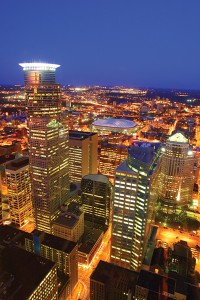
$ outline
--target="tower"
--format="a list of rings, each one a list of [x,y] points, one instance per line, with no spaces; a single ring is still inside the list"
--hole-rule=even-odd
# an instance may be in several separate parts
[[[81,189],[82,193],[81,197],[81,201],[83,205],[84,215],[85,213],[85,219],[93,224],[98,224],[104,226],[108,226],[110,218],[110,205],[112,192],[110,183],[107,177],[103,175],[97,174],[90,174],[83,177],[81,184]]]
[[[73,131],[69,131],[69,171],[70,181],[73,182],[81,182],[82,178],[83,177],[88,174],[97,174],[97,169],[98,147],[98,135],[95,133],[91,132]]]
[[[164,212],[168,213],[172,213],[177,208],[175,207],[182,208],[189,205],[192,199],[192,195],[194,183],[194,166],[195,160],[192,148],[189,144],[188,140],[182,133],[178,132],[169,137],[166,143],[161,149],[162,153],[159,163],[158,170],[157,182],[158,196],[158,200],[160,205],[160,209]]]
[[[20,227],[24,225],[29,221],[32,216],[32,203],[31,188],[29,168],[29,159],[26,157],[21,157],[16,159],[15,159],[6,164],[5,175],[6,173],[6,179],[8,194],[8,198],[10,209],[11,222]]]
[[[149,232],[150,226],[154,221],[155,215],[155,205],[157,200],[154,188],[154,176],[159,154],[159,143],[144,143],[140,142],[128,151],[128,158],[116,168],[115,176],[113,210],[112,232],[111,243],[111,263],[133,270],[138,270],[142,263],[146,244],[150,231]]]
[[[102,174],[107,176],[112,184],[114,183],[114,179],[115,171],[116,167],[127,158],[128,152],[128,147],[122,145],[118,145],[105,142],[101,142],[101,151],[99,163],[99,172]]]
[[[2,213],[2,195],[0,190],[0,224],[1,226],[3,222]]]
[[[55,83],[55,71],[60,65],[43,63],[19,63],[23,69],[24,73],[25,88],[27,104],[27,119],[29,134],[29,154],[31,181],[33,196],[33,204],[36,229],[50,233],[52,222],[59,213],[59,207],[69,199],[69,183],[68,148],[68,128],[63,125],[62,119],[60,95],[60,85]]]

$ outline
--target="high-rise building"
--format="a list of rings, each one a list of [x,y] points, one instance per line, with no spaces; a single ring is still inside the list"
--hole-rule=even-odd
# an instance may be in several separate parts
[[[38,299],[43,300],[58,300],[58,290],[57,273],[56,264],[53,262],[37,255],[28,252],[21,248],[14,246],[5,248],[1,254],[0,259],[0,266],[1,270],[0,277],[1,284],[0,289],[0,299],[11,299],[30,300],[34,300]]]
[[[31,187],[29,167],[29,161],[28,157],[21,157],[16,159],[15,159],[6,164],[6,169],[5,169],[7,188],[8,197],[8,201],[10,208],[10,212],[11,222],[20,227],[29,221],[32,216],[32,200]]]
[[[138,300],[156,300],[160,299],[165,300],[193,300],[200,299],[200,288],[188,282],[185,277],[180,277],[175,273],[171,275],[164,276],[160,274],[153,273],[146,270],[142,270],[139,272],[132,271],[103,261],[100,261],[90,278],[90,300],[129,300],[133,299]]]
[[[101,151],[99,163],[99,172],[102,174],[107,176],[112,184],[114,183],[115,170],[119,165],[122,162],[127,158],[128,153],[128,149],[126,146],[113,144],[104,142],[102,142],[101,145]]]
[[[74,131],[69,131],[69,171],[70,181],[73,182],[81,182],[82,178],[86,175],[91,174],[97,174],[97,166],[98,144],[98,137],[97,133],[90,132]]]
[[[166,299],[170,300],[177,299],[186,299],[183,295],[179,295],[182,297],[177,297],[176,292],[176,282],[174,279],[150,272],[145,270],[141,270],[136,286],[135,295],[135,299],[139,300],[158,299]]]
[[[2,211],[2,195],[0,190],[0,224],[1,226],[3,222]]]
[[[91,222],[94,226],[94,224],[98,224],[104,226],[108,226],[110,218],[110,212],[111,198],[112,192],[111,185],[107,177],[103,175],[97,174],[90,174],[83,177],[81,184],[81,189],[82,193],[81,197],[81,201],[83,205],[83,209],[85,216],[85,220]]]
[[[192,257],[192,252],[186,241],[181,240],[180,242],[174,243],[173,248],[174,249],[169,249],[168,254],[168,268],[169,272],[174,272],[184,277],[189,277],[194,276],[194,273],[196,261],[194,257]]]
[[[120,266],[138,271],[142,263],[144,255],[146,242],[150,233],[150,224],[154,221],[155,215],[155,208],[154,206],[157,198],[153,188],[154,184],[154,173],[159,155],[159,151],[158,151],[160,144],[152,143],[143,143],[141,142],[129,150],[128,157],[116,170],[115,177],[113,209],[112,231],[111,244],[111,262]]]
[[[173,213],[177,206],[179,208],[186,206],[190,204],[192,200],[192,195],[195,177],[194,174],[194,168],[195,160],[192,147],[189,143],[187,139],[182,133],[178,132],[174,134],[167,140],[166,145],[163,145],[161,150],[162,154],[159,162],[158,169],[157,183],[158,195],[159,206],[161,210],[167,213]]]
[[[60,65],[41,63],[20,63],[24,71],[25,88],[27,104],[27,117],[29,144],[29,157],[34,213],[36,229],[51,233],[52,222],[58,214],[60,206],[69,199],[69,170],[68,147],[68,128],[63,125],[63,116],[61,112],[60,89],[60,85],[55,83],[55,70]]]
[[[25,247],[27,251],[31,252],[50,260],[56,262],[58,270],[70,277],[70,290],[72,291],[76,284],[78,280],[78,247],[76,243],[71,241],[68,241],[56,236],[36,230],[34,230],[31,234],[27,235],[25,239]]]
[[[104,261],[100,261],[90,278],[90,300],[121,300],[134,299],[135,291],[136,286],[139,275],[137,272],[120,267]]]

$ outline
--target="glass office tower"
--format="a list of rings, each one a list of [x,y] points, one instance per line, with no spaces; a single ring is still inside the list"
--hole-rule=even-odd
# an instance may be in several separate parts
[[[104,226],[108,226],[110,219],[110,208],[112,192],[111,185],[107,177],[103,175],[99,174],[91,174],[84,176],[81,182],[81,190],[82,194],[81,197],[81,201],[83,206],[84,216],[85,221],[90,221],[93,225],[98,224]]]
[[[133,270],[137,270],[141,267],[144,256],[146,243],[150,232],[150,225],[154,223],[157,196],[154,188],[155,172],[159,156],[160,143],[147,143],[140,142],[128,151],[128,159],[127,159],[117,167],[115,175],[112,228],[111,247],[111,263]]]
[[[183,209],[191,204],[192,198],[193,189],[195,177],[195,159],[193,151],[192,145],[190,145],[188,140],[182,133],[178,132],[168,138],[165,145],[162,146],[162,153],[161,158],[159,162],[159,167],[157,181],[158,195],[159,201],[159,209],[169,214],[174,212],[176,208]]]
[[[36,228],[51,234],[51,226],[52,222],[58,214],[60,206],[69,199],[69,178],[68,145],[68,129],[63,124],[62,119],[60,95],[60,85],[55,83],[55,72],[59,65],[42,63],[19,63],[24,72],[25,88],[27,104],[27,118],[29,134],[29,156],[31,181],[33,196],[33,205]]]

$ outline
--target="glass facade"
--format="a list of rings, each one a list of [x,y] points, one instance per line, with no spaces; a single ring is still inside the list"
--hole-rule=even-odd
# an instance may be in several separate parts
[[[179,208],[187,206],[191,203],[194,183],[195,178],[194,169],[195,160],[194,156],[193,151],[187,139],[180,133],[176,133],[170,137],[166,143],[166,145],[162,147],[162,154],[161,158],[159,162],[158,171],[158,175],[157,179],[158,183],[158,200],[160,204],[160,209],[167,213],[172,213],[177,207]]]
[[[38,229],[50,233],[52,229],[51,226],[52,222],[58,214],[60,206],[69,199],[69,169],[68,146],[68,128],[63,123],[63,117],[61,112],[60,91],[60,86],[55,83],[55,71],[58,65],[44,64],[32,63],[34,64],[20,64],[24,70],[25,86],[27,105],[29,140],[29,149],[30,169],[33,197],[33,204],[36,227]]]
[[[83,177],[81,184],[81,189],[82,193],[81,200],[82,201],[85,218],[85,220],[92,222],[93,224],[95,223],[103,225],[109,225],[110,213],[111,191],[111,186],[107,177],[103,175],[91,174],[93,175],[87,175]]]
[[[117,166],[127,158],[128,152],[127,147],[114,144],[105,143],[101,143],[101,151],[99,163],[99,172],[107,176],[112,184],[114,183],[115,170]]]
[[[141,145],[140,147],[133,147],[129,152],[128,159],[125,161],[116,169],[114,191],[112,232],[111,247],[111,262],[120,266],[134,270],[138,270],[142,263],[146,243],[150,224],[154,221],[156,197],[153,187],[153,173],[155,168],[156,168],[158,156],[156,147],[150,145],[149,147]]]

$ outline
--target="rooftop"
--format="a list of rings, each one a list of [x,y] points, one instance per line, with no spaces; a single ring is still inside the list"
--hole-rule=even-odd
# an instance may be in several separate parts
[[[98,174],[88,174],[90,175],[85,175],[83,178],[83,179],[90,180],[98,182],[107,183],[109,183],[108,177],[104,175]]]
[[[80,245],[78,250],[81,252],[88,254],[89,254],[95,244],[98,240],[103,234],[103,232],[102,230],[93,228],[94,229],[85,228],[84,235],[83,233],[82,240],[82,244]]]
[[[67,205],[65,210],[64,208],[63,210],[58,217],[53,223],[56,224],[65,226],[69,228],[73,228],[78,221],[79,220],[79,216],[84,213],[79,209],[77,203],[70,203],[68,207]],[[62,207],[61,208],[62,210]]]
[[[52,234],[44,233],[40,231],[35,229],[31,234],[30,237],[32,234],[32,239],[35,235],[38,236],[42,236],[41,240],[41,244],[44,245],[45,245],[63,252],[67,253],[71,253],[71,252],[77,244],[77,243],[70,241],[64,239],[53,235]]]
[[[129,167],[127,164],[127,161],[126,160],[124,161],[118,166],[117,165],[116,172],[121,172],[134,173]]]
[[[90,132],[76,131],[69,131],[69,139],[76,140],[84,140],[97,134],[97,133]]]
[[[116,281],[120,283],[121,282],[127,282],[128,287],[129,286],[135,286],[139,275],[140,274],[136,272],[128,269],[123,268],[118,266],[104,261],[100,261],[97,266],[95,270],[93,272],[90,278],[93,280],[109,285],[109,284],[114,285],[116,284]]]
[[[29,237],[30,233],[25,232],[16,228],[6,225],[1,225],[0,228],[0,244],[1,248],[3,248],[9,245],[22,245],[22,247],[25,243],[25,237]]]
[[[34,291],[46,276],[55,265],[55,263],[51,261],[32,253],[28,252],[23,249],[16,247],[7,247],[3,252],[0,261],[0,270],[1,282],[3,282],[2,280],[4,277],[4,289],[0,289],[0,299],[11,299],[15,300],[18,299],[23,300],[27,299],[31,296]],[[4,295],[6,291],[6,296]]]
[[[142,162],[146,164],[150,164],[159,148],[161,144],[162,143],[152,143],[142,142],[138,142],[133,145],[133,147],[128,150],[129,155],[132,158]]]
[[[31,63],[19,63],[19,64],[23,69],[24,71],[29,70],[48,70],[53,71],[57,68],[61,66],[57,64],[41,63],[37,62],[33,62]]]
[[[182,133],[178,132],[174,134],[168,138],[167,142],[171,142],[182,143],[188,143],[188,140]]]
[[[116,129],[122,129],[120,130],[127,129],[133,129],[133,128],[138,125],[135,122],[125,119],[105,118],[107,119],[99,119],[95,121],[94,121],[92,125],[98,127],[102,127]]]
[[[11,170],[16,171],[28,165],[29,165],[29,158],[25,156],[18,158],[11,161],[6,164],[6,168],[7,170]]]
[[[141,270],[140,273],[137,285],[141,287],[145,288],[149,290],[149,294],[151,293],[153,298],[153,295],[158,294],[161,290],[168,293],[173,294],[174,294],[176,285],[176,283],[174,279],[167,277],[154,273],[145,270]]]

